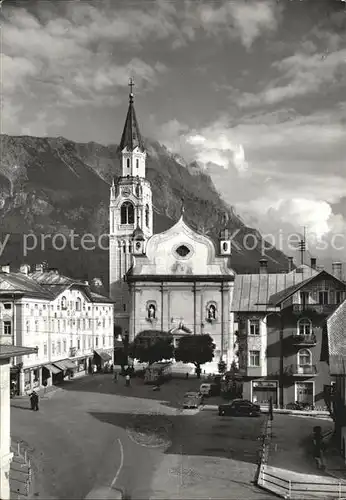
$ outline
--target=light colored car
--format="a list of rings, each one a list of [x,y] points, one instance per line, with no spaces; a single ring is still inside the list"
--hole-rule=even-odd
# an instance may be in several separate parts
[[[183,408],[188,409],[193,409],[197,408],[201,405],[202,401],[202,396],[200,393],[194,392],[188,392],[184,395]]]

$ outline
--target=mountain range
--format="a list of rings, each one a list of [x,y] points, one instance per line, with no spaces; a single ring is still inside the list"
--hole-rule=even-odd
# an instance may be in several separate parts
[[[97,237],[108,232],[108,207],[110,183],[121,175],[119,159],[117,153],[117,145],[102,145],[94,142],[78,143],[62,138],[1,135],[0,192],[1,253],[0,258],[1,265],[10,262],[15,268],[24,262],[33,264],[46,260],[50,267],[56,267],[63,273],[77,278],[90,279],[96,276],[102,279],[106,287],[108,282],[108,252],[104,249],[74,251],[68,242],[72,231],[79,235],[89,233]],[[209,175],[196,163],[187,164],[183,159],[157,142],[145,139],[147,154],[147,177],[152,186],[154,209],[154,233],[165,231],[177,221],[184,205],[184,218],[190,226],[216,240],[221,229],[227,226],[232,236],[237,232],[232,247],[231,267],[238,273],[257,272],[261,256],[262,240],[257,230],[247,227],[233,209],[221,197],[215,188]],[[274,248],[266,252],[269,272],[287,271],[287,257],[280,251]],[[58,233],[65,236],[65,249],[63,236],[56,237],[56,245],[63,247],[60,251],[52,248],[51,238]],[[25,252],[23,247],[25,238],[33,248]],[[256,240],[258,245],[252,250],[245,248],[244,241],[251,247]],[[105,237],[103,247],[107,246]],[[75,236],[75,243],[80,240]]]

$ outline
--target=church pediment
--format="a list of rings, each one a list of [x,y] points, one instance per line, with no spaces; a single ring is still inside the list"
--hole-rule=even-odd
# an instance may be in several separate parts
[[[145,259],[136,259],[132,275],[170,275],[174,276],[179,275],[184,276],[188,275],[199,276],[218,276],[233,275],[232,271],[227,267],[227,262],[225,258],[216,256],[214,243],[209,237],[198,233],[188,226],[181,217],[177,223],[166,231],[152,236],[147,242]]]
[[[192,330],[187,327],[184,323],[181,322],[177,327],[172,328],[169,332],[170,334],[175,335],[183,335],[192,334]]]

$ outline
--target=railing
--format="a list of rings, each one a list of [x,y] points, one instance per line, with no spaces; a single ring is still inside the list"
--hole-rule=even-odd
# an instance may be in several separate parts
[[[312,346],[317,344],[317,339],[315,334],[310,334],[306,335],[302,334],[299,334],[295,331],[292,335],[293,340],[294,344],[299,345],[308,345]]]
[[[309,311],[314,312],[318,314],[329,314],[333,312],[339,304],[293,304],[293,313],[298,313],[307,312]]]
[[[323,475],[318,482],[312,479],[310,482],[307,480],[303,481],[287,479],[280,474],[280,470],[262,463],[259,474],[258,485],[283,497],[288,499],[309,498],[327,498],[340,499],[340,500],[346,497],[346,482],[337,481],[331,482],[323,481]],[[302,496],[307,494],[309,497]]]
[[[317,375],[317,369],[316,365],[303,365],[293,364],[284,368],[284,374],[289,375],[304,376],[308,375],[313,376]]]

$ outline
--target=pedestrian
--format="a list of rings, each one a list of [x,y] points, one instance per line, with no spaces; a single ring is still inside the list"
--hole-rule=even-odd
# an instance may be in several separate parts
[[[187,371],[185,378],[188,379],[189,378],[189,374]]]
[[[34,391],[33,392],[31,395],[31,407],[33,411],[38,411],[39,409],[39,398],[38,394]]]
[[[127,373],[125,379],[126,383],[126,387],[130,387],[130,375],[128,374]]]
[[[117,383],[118,379],[118,373],[115,371],[114,370],[114,374],[113,378],[115,383]]]
[[[314,456],[318,469],[325,470],[325,461],[324,457],[325,445],[323,441],[322,430],[320,426],[315,426],[313,429],[313,440]]]
[[[96,374],[97,372],[97,366],[95,363],[93,366],[93,373]]]

